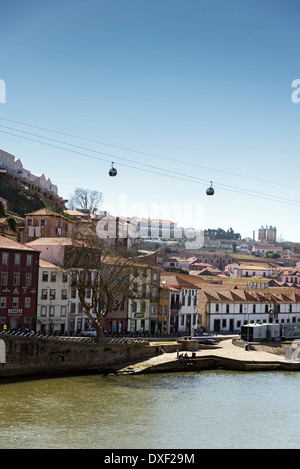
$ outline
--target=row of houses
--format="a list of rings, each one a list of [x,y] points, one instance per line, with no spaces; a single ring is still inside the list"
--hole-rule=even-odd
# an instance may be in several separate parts
[[[38,174],[34,174],[29,170],[24,167],[22,161],[18,158],[11,154],[5,151],[0,149],[0,171],[8,176],[18,180],[23,184],[25,189],[31,189],[37,192],[41,192],[51,199],[56,200],[62,204],[63,200],[58,194],[58,187],[53,183],[49,177],[46,177],[44,173]]]
[[[151,268],[138,277],[134,294],[121,303],[116,310],[108,314],[103,330],[108,334],[158,334],[165,335],[172,334],[193,335],[202,329],[212,332],[236,332],[245,324],[252,323],[277,322],[284,324],[298,324],[300,320],[300,291],[293,287],[280,288],[279,284],[275,282],[276,287],[262,290],[230,283],[218,285],[210,283],[203,278],[156,268]],[[39,331],[57,334],[77,334],[91,326],[80,299],[77,289],[68,273],[59,266],[63,260],[66,250],[74,242],[69,238],[40,238],[25,244],[0,236],[0,328],[6,324],[8,328],[24,327]],[[91,290],[88,285],[85,292],[85,301],[91,301]]]

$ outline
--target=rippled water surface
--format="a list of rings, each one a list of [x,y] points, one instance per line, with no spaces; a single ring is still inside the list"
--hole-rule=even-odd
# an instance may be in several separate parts
[[[0,385],[0,448],[38,449],[67,448],[171,449],[176,448],[300,448],[300,406],[299,401],[300,373],[275,372],[237,373],[220,371],[194,373],[141,375],[135,376],[87,376],[34,381]]]

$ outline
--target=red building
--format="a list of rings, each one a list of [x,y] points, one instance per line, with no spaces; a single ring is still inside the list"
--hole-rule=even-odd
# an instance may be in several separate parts
[[[39,252],[31,248],[3,236],[0,236],[0,330],[6,324],[8,329],[18,326],[35,329],[35,325],[37,306],[38,278],[39,266]]]

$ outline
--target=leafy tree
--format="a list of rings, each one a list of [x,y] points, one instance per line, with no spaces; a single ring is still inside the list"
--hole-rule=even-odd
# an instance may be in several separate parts
[[[206,238],[210,239],[214,239],[235,240],[239,240],[242,238],[241,237],[240,233],[235,233],[233,229],[229,228],[226,232],[223,228],[219,228],[217,229],[208,229],[204,231],[204,234]]]
[[[17,232],[17,222],[15,218],[11,216],[9,216],[8,218],[7,216],[7,221],[12,231]]]

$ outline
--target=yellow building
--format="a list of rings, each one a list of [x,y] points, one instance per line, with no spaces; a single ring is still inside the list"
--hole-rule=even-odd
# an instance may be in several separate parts
[[[157,327],[157,333],[165,335],[169,333],[169,317],[171,298],[171,292],[170,287],[163,283],[160,283],[160,290],[159,305],[157,319],[158,322]]]

